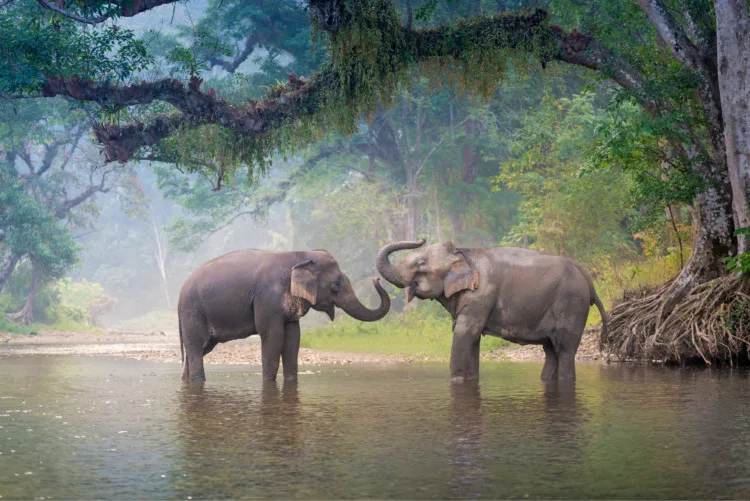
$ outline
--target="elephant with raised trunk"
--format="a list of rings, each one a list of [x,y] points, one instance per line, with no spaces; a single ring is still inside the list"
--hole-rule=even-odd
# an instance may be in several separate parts
[[[541,376],[543,380],[575,379],[575,357],[591,306],[596,304],[602,317],[602,333],[606,332],[606,314],[589,276],[584,269],[567,258],[519,248],[502,247],[483,249],[458,249],[450,242],[423,247],[425,240],[390,243],[381,249],[377,257],[377,269],[384,278],[397,287],[407,289],[407,301],[417,298],[437,300],[449,311],[453,319],[453,340],[450,363],[452,381],[478,380],[480,339],[482,335],[492,335],[520,344],[543,345],[545,360]],[[417,249],[408,254],[397,266],[390,263],[389,254],[404,249]]]
[[[367,308],[358,299],[347,276],[341,271],[335,259],[325,249],[306,252],[282,252],[248,249],[235,251],[204,263],[184,283],[180,293],[178,309],[181,349],[184,365],[183,380],[205,381],[203,358],[219,343],[244,338],[257,333],[261,339],[263,380],[275,380],[281,357],[285,380],[296,380],[300,339],[299,319],[305,315],[310,308],[327,313],[333,321],[336,305],[355,319],[370,322],[383,318],[390,309],[390,300],[376,277],[372,279],[380,298],[380,306],[373,310]]]

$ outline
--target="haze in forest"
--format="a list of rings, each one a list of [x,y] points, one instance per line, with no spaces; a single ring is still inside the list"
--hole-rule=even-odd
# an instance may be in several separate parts
[[[351,279],[358,295],[371,305],[378,299],[370,282],[378,249],[393,241],[453,242],[459,247],[518,246],[569,257],[588,270],[610,313],[612,327],[605,344],[619,354],[658,357],[732,359],[742,342],[717,343],[725,335],[736,336],[744,314],[748,168],[741,153],[748,143],[739,112],[747,95],[740,78],[744,50],[722,34],[744,29],[723,2],[690,2],[674,12],[639,3],[505,0],[464,2],[371,0],[346,4],[346,15],[327,12],[329,2],[212,0],[144,3],[110,12],[99,4],[70,5],[71,12],[23,0],[3,4],[0,121],[4,215],[0,218],[0,306],[4,313],[1,329],[25,332],[40,328],[175,331],[176,301],[182,282],[200,263],[235,249],[328,249]],[[383,326],[419,312],[419,330],[450,324],[449,315],[426,301],[406,308],[403,291],[389,287],[394,305]],[[303,322],[338,332],[360,332],[346,320],[330,326],[322,314],[311,313]],[[694,329],[709,333],[704,340],[685,345],[679,332]]]

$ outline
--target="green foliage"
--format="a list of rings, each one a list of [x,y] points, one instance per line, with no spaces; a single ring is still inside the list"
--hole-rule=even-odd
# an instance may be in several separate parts
[[[0,249],[4,249],[18,256],[32,255],[34,260],[49,277],[59,277],[77,261],[78,247],[68,230],[34,198],[25,194],[18,181],[10,170],[0,163],[0,238]]]
[[[150,62],[144,44],[136,38],[132,31],[115,27],[103,29],[88,29],[39,7],[35,2],[22,1],[0,8],[0,93],[37,93],[46,75],[69,77],[74,75],[102,82],[124,81],[138,71],[146,68]]]
[[[12,321],[7,319],[4,315],[0,315],[0,333],[24,334],[28,334],[33,331],[34,331],[34,327],[16,323]]]
[[[6,283],[0,296],[0,317],[4,317],[6,313],[13,313],[21,310],[25,305],[32,280],[32,268],[30,263],[27,261],[18,266],[16,270]],[[54,280],[50,281],[43,281],[38,285],[33,306],[33,312],[35,320],[39,322],[48,322],[47,310],[52,307],[59,304],[59,297],[54,284]]]
[[[87,328],[98,325],[100,315],[110,311],[114,307],[115,299],[104,292],[100,284],[86,281],[74,282],[69,278],[63,278],[55,284],[56,293],[59,300],[47,307],[45,313],[48,320],[56,326],[75,326],[78,331],[82,326]]]
[[[727,256],[723,261],[726,265],[729,272],[739,272],[746,275],[750,272],[750,252],[744,252],[739,254],[736,256]],[[735,236],[743,235],[745,239],[750,239],[750,228],[741,228],[735,231]]]
[[[527,112],[522,127],[516,132],[510,145],[510,157],[500,165],[500,173],[495,179],[496,185],[515,190],[524,197],[519,207],[519,219],[508,238],[508,243],[526,245],[549,252],[570,256],[585,262],[591,262],[597,254],[625,257],[631,255],[634,250],[628,227],[634,216],[634,210],[628,195],[633,183],[626,174],[615,168],[587,172],[582,170],[590,143],[602,118],[593,105],[594,95],[584,94],[566,98],[556,99],[549,95],[545,96],[537,109]]]

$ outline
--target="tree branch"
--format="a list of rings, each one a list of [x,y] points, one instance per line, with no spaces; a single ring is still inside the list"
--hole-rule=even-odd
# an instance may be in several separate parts
[[[258,136],[263,135],[273,126],[302,114],[311,114],[316,110],[318,99],[316,95],[320,88],[315,79],[306,80],[291,74],[285,89],[269,96],[260,103],[250,100],[247,106],[240,107],[217,97],[211,88],[205,93],[200,91],[201,79],[193,76],[186,87],[182,82],[172,79],[165,79],[155,82],[129,86],[109,86],[76,77],[68,79],[48,77],[43,88],[44,95],[49,97],[61,95],[105,105],[127,106],[162,101],[169,103],[183,114],[160,114],[148,125],[138,122],[126,126],[114,125],[97,125],[94,129],[97,139],[104,144],[107,160],[126,161],[140,147],[149,146],[170,135],[182,125],[195,126],[208,123],[218,124],[238,133]]]
[[[213,66],[218,66],[224,69],[230,73],[234,73],[237,69],[252,53],[256,46],[260,43],[261,38],[257,31],[248,35],[245,39],[244,46],[231,60],[227,60],[216,57],[210,58],[209,63]]]
[[[662,0],[638,0],[638,3],[651,21],[659,35],[680,62],[695,70],[704,70],[698,49],[689,39],[680,25],[664,4]]]
[[[102,193],[106,193],[110,190],[104,187],[108,171],[104,171],[102,174],[101,181],[97,184],[93,184],[93,172],[90,178],[92,184],[85,190],[77,196],[71,199],[65,200],[55,212],[55,216],[59,219],[61,219],[67,215],[70,211],[84,202],[96,193],[100,192]]]
[[[426,164],[427,160],[441,147],[444,142],[448,137],[443,137],[425,156],[422,160],[417,170],[414,175],[415,179],[418,178],[421,172]],[[470,117],[467,116],[465,119],[454,125],[459,126],[465,123]]]
[[[138,148],[152,145],[169,136],[182,126],[192,127],[204,124],[216,124],[243,135],[259,137],[294,118],[314,114],[330,101],[330,87],[339,85],[342,78],[330,63],[309,80],[291,75],[285,90],[273,90],[261,102],[251,101],[245,106],[232,104],[217,97],[212,88],[205,92],[200,91],[202,80],[192,76],[187,86],[178,80],[168,79],[128,86],[112,86],[74,77],[66,79],[48,75],[42,89],[45,96],[66,96],[103,105],[129,106],[164,100],[182,113],[159,115],[147,125],[137,122],[127,125],[97,125],[94,131],[97,138],[104,145],[107,160],[127,161]],[[403,49],[412,53],[404,61],[420,62],[435,59],[460,61],[465,55],[465,48],[458,38],[490,38],[501,49],[529,50],[536,39],[544,39],[549,46],[541,57],[542,63],[554,59],[600,71],[626,89],[639,89],[643,84],[643,77],[626,61],[600,48],[592,38],[574,30],[568,33],[559,27],[548,23],[548,14],[543,9],[476,18],[458,27],[447,26],[411,31],[404,34],[408,42]],[[344,19],[341,14],[345,0],[308,0],[313,17],[317,17],[324,30],[335,32]]]
[[[175,3],[178,0],[126,0],[122,2],[110,2],[111,6],[102,14],[92,17],[87,17],[64,9],[60,4],[64,5],[65,1],[57,1],[53,4],[45,0],[37,0],[40,6],[70,19],[81,23],[93,25],[102,23],[115,16],[126,17],[133,17],[141,13],[162,5]],[[0,6],[6,5],[16,0],[8,0]]]

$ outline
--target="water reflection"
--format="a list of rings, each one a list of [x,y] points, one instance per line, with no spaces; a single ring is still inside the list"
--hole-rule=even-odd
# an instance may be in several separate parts
[[[300,455],[301,420],[299,390],[296,383],[284,383],[282,387],[273,382],[265,382],[254,388],[208,386],[204,383],[190,383],[184,386],[179,395],[178,435],[188,477],[197,477],[203,480],[193,494],[213,497],[232,497],[240,490],[249,489],[258,490],[293,466]]]
[[[484,440],[481,392],[479,382],[469,382],[462,384],[450,384],[451,401],[450,428],[452,443],[448,454],[449,472],[452,479],[451,490],[452,497],[469,498],[475,498],[481,495],[483,491],[483,479],[487,478],[486,459],[482,451]]]
[[[417,364],[375,369],[353,367],[324,369],[297,384],[263,384],[258,374],[233,368],[218,369],[210,382],[179,386],[179,367],[108,359],[61,357],[4,359],[0,371],[4,383],[0,396],[0,495],[5,499],[49,497],[73,499],[234,498],[330,499],[561,498],[739,498],[750,492],[750,419],[750,391],[745,372],[676,370],[650,367],[581,365],[577,383],[539,382],[539,364],[486,364],[481,385],[450,385],[445,379],[445,367]]]

